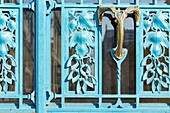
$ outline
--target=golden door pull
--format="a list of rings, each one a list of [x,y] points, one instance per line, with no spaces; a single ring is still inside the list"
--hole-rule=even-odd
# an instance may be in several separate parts
[[[117,10],[113,7],[99,7],[98,13],[99,25],[103,24],[102,23],[102,17],[103,17],[105,12],[107,11],[111,11],[114,15],[118,22],[118,28],[117,37],[118,35],[117,40],[117,44],[116,48],[117,47],[115,51],[114,50],[114,55],[115,55],[117,59],[121,59],[124,55],[124,53],[125,53],[123,49],[124,33],[124,22],[128,15],[128,13],[133,12],[135,13],[135,17],[136,25],[137,26],[139,25],[140,13],[139,9],[137,6],[136,8],[130,7],[126,8],[126,10]]]

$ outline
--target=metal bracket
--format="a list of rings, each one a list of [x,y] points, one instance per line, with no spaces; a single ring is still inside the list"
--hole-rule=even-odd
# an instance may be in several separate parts
[[[135,13],[135,17],[136,25],[138,26],[139,24],[140,12],[138,7],[135,8],[131,7],[126,8],[126,10],[117,10],[113,7],[99,7],[98,13],[99,25],[103,24],[102,23],[102,17],[103,17],[105,12],[107,11],[111,11],[114,15],[118,22],[118,35],[117,33],[118,39],[117,37],[118,41],[116,42],[118,42],[116,50],[114,52],[114,56],[115,54],[116,58],[120,60],[125,55],[125,51],[123,49],[124,32],[124,22],[127,17],[129,13],[133,12]]]
[[[50,100],[57,98],[56,95],[56,94],[49,90],[47,90],[46,93],[46,105],[50,105],[48,104],[52,101]]]
[[[53,9],[57,8],[57,4],[56,1],[50,0],[46,0],[46,4],[47,10],[46,14],[49,15]]]
[[[35,1],[32,1],[32,2],[28,4],[28,9],[32,9],[30,10],[35,11]]]
[[[46,14],[49,15],[53,9],[57,8],[57,4],[56,1],[50,0],[46,0],[46,6],[47,10],[46,8]],[[35,11],[35,1],[31,2],[29,5],[28,3],[28,8],[32,10],[33,11]]]
[[[30,99],[35,105],[35,91],[31,92],[33,93],[27,95],[27,98]]]

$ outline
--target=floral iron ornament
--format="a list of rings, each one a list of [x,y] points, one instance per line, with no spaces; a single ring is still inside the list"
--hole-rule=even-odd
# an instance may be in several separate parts
[[[146,69],[142,77],[142,81],[146,81],[147,84],[151,84],[153,94],[156,90],[159,92],[160,92],[162,87],[167,88],[169,87],[170,83],[170,77],[168,76],[169,70],[167,65],[169,64],[169,58],[165,53],[166,49],[169,49],[169,44],[167,32],[169,31],[169,22],[168,24],[169,18],[169,14],[165,12],[159,11],[155,12],[157,13],[151,12],[153,13],[145,12],[143,13],[144,21],[144,33],[145,31],[144,38],[144,50],[149,49],[149,53],[151,54],[146,55],[141,62],[141,66],[145,67]]]
[[[137,27],[139,24],[140,12],[138,8],[131,8],[133,7],[128,8],[125,10],[121,11],[117,10],[113,7],[99,7],[98,14],[99,21],[99,25],[101,25],[102,21],[102,18],[106,10],[107,11],[111,11],[114,15],[117,20],[118,26],[117,41],[118,39],[117,43],[117,47],[112,49],[111,51],[111,55],[115,62],[116,62],[117,66],[117,81],[118,87],[117,85],[118,92],[118,96],[122,95],[121,94],[121,65],[122,63],[125,59],[127,55],[128,51],[126,48],[123,48],[124,32],[124,22],[127,17],[129,13],[135,13],[136,23]],[[112,107],[116,107],[114,108],[121,107],[125,107],[122,102],[121,98],[119,96],[118,99],[116,103],[116,104],[110,106]]]
[[[0,11],[0,58],[1,62],[0,79],[1,84],[0,87],[0,91],[2,91],[6,93],[8,90],[8,84],[10,84],[11,85],[13,80],[15,81],[17,80],[15,75],[12,70],[12,67],[16,67],[16,62],[13,56],[9,54],[10,49],[15,49],[16,45],[15,39],[16,25],[16,12],[14,11]],[[8,76],[11,75],[11,77]],[[11,63],[8,62],[10,61]]]
[[[94,87],[96,83],[96,79],[94,75],[92,75],[91,66],[94,62],[94,58],[91,56],[92,52],[91,52],[94,47],[94,19],[93,21],[94,15],[94,11],[82,11],[84,12],[78,11],[70,11],[69,14],[69,26],[70,34],[69,45],[70,49],[75,49],[75,54],[74,54],[70,57],[66,63],[66,67],[69,68],[71,68],[71,71],[67,77],[67,81],[72,80],[72,83],[76,83],[76,91],[79,95],[80,92],[85,93],[87,89],[87,87],[94,88]]]

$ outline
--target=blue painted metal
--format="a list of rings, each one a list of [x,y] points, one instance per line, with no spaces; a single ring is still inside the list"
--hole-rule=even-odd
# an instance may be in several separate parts
[[[1,76],[0,81],[1,83],[0,87],[0,91],[6,93],[8,92],[8,84],[12,84],[13,80],[14,81],[16,82],[18,77],[16,77],[15,72],[12,71],[12,67],[16,67],[17,65],[15,58],[11,55],[9,54],[9,48],[12,48],[10,49],[15,49],[16,47],[16,42],[13,40],[16,40],[16,33],[15,35],[16,27],[16,17],[17,12],[15,11],[9,11],[5,13],[5,12],[1,10],[0,13],[1,16],[0,17],[1,22],[0,23],[1,24],[0,27],[1,30],[0,35],[0,58],[2,63],[0,64],[2,65],[0,74]],[[6,61],[9,60],[13,63],[11,65]],[[11,78],[10,78],[6,75],[11,74]],[[2,85],[2,83],[3,83],[5,84]],[[14,20],[11,19],[13,18]],[[8,45],[9,47],[8,49]]]
[[[68,68],[70,67],[72,71],[69,74],[66,79],[68,80],[72,80],[72,84],[76,82],[76,93],[78,93],[79,94],[81,92],[85,93],[87,91],[87,87],[95,88],[94,87],[95,84],[96,86],[96,79],[94,75],[92,75],[92,70],[90,66],[94,64],[94,59],[92,55],[92,48],[93,50],[95,45],[94,42],[94,29],[95,23],[93,22],[94,16],[94,11],[76,11],[72,10],[68,12],[69,14],[69,21],[70,19],[68,26],[69,24],[70,38],[69,45],[70,49],[75,48],[75,54],[69,57],[68,62],[67,60],[66,67]],[[74,64],[72,64],[73,59],[74,60],[77,62]],[[88,60],[88,62],[84,62],[84,60]],[[81,86],[80,84],[82,81],[83,85]]]
[[[80,4],[72,3],[67,3],[63,0],[59,3],[55,2],[52,0],[36,0],[27,5],[20,0],[18,4],[10,3],[12,4],[5,3],[1,0],[0,9],[0,56],[2,68],[0,74],[0,98],[8,99],[17,99],[18,103],[0,103],[0,112],[31,112],[44,113],[48,112],[50,113],[59,112],[63,113],[65,112],[84,113],[86,112],[93,113],[97,112],[102,113],[121,113],[119,112],[128,113],[148,113],[153,112],[164,113],[168,113],[170,110],[168,103],[141,103],[140,99],[158,98],[163,99],[165,98],[170,99],[170,74],[169,57],[170,53],[169,44],[169,38],[170,32],[169,25],[170,18],[169,14],[170,6],[167,4],[163,4],[159,5],[157,0],[154,0],[154,4],[141,4],[140,0],[136,0],[134,4],[122,4],[121,0],[117,0],[117,2],[114,6],[118,9],[122,8],[139,6],[141,13],[139,27],[135,27],[136,31],[136,82],[136,94],[121,94],[121,75],[121,63],[125,60],[128,53],[126,48],[123,49],[127,52],[121,60],[116,59],[112,51],[111,54],[117,65],[117,84],[118,94],[102,94],[102,78],[106,76],[102,74],[102,27],[98,25],[98,17],[97,13],[99,5],[103,7],[108,7],[113,6],[112,3],[105,3],[101,0],[98,0],[98,4],[87,3],[83,0],[80,0]],[[32,10],[35,14],[35,20],[36,24],[35,31],[36,35],[35,36],[35,80],[34,91],[30,94],[23,94],[23,48],[23,9]],[[50,32],[51,12],[60,9],[61,9],[61,52],[61,72],[62,70],[61,79],[61,94],[54,93],[51,89],[51,57]],[[87,103],[68,103],[66,99],[97,99],[96,103],[91,102]],[[102,99],[117,99],[116,104],[112,102],[110,103],[104,103]],[[75,91],[69,90],[69,81],[76,85]],[[136,99],[136,103],[126,103],[121,100],[126,99]],[[144,90],[145,83],[152,86],[151,90],[147,91]],[[8,85],[14,85],[15,89],[14,91],[8,91]],[[32,100],[33,104],[25,104],[22,100]],[[62,99],[59,103],[52,102],[53,99]],[[7,60],[11,60],[12,64],[8,64]],[[87,88],[92,88],[92,90],[88,92]],[[14,51],[14,56],[9,52]],[[146,54],[144,52],[148,50],[150,51]],[[8,77],[7,74],[11,74],[11,77]],[[165,87],[166,91],[163,90]]]
[[[35,72],[36,80],[36,84],[35,95],[36,99],[35,103],[36,107],[36,113],[45,113],[46,111],[45,106],[46,108],[46,100],[45,77],[47,74],[46,61],[47,59],[45,55],[47,51],[46,42],[47,42],[46,33],[46,1],[41,1],[37,0],[35,1],[36,5],[36,12],[35,10],[36,16],[36,30],[35,45],[36,43],[35,52],[36,50],[35,57],[35,66],[36,74]],[[41,20],[43,21],[40,21]]]
[[[116,59],[118,58],[114,55],[114,51],[118,48],[113,48],[111,51],[111,55],[115,62],[116,62],[117,68],[117,82],[118,86],[117,84],[118,94],[118,99],[115,105],[112,106],[116,108],[118,107],[122,107],[121,108],[125,107],[122,102],[121,97],[120,99],[121,91],[121,67],[122,63],[125,59],[127,57],[128,51],[126,48],[123,48],[124,52],[124,56],[120,59]]]
[[[144,57],[140,65],[146,67],[146,70],[142,77],[142,81],[146,80],[147,82],[147,84],[152,84],[152,90],[153,94],[156,90],[160,93],[161,91],[161,87],[167,88],[169,87],[170,79],[168,75],[169,69],[168,71],[169,56],[167,55],[165,55],[165,50],[169,48],[169,40],[168,42],[169,37],[167,33],[169,29],[169,23],[167,22],[169,19],[169,15],[168,17],[169,12],[163,12],[159,10],[157,12],[149,14],[151,12],[143,12],[144,28],[145,33],[144,36],[144,49],[149,48],[150,52],[151,53]],[[160,61],[160,57],[164,59],[164,61]],[[148,61],[148,59],[152,61],[148,64],[147,59]],[[148,77],[148,74],[151,74],[151,77]],[[156,86],[155,82],[159,82],[158,83]],[[163,69],[160,68],[163,67]],[[165,81],[163,80],[164,78],[165,80]],[[145,20],[148,19],[150,20]],[[150,30],[151,28],[151,32]]]

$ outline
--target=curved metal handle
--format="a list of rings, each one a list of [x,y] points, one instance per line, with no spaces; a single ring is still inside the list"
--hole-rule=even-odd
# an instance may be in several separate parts
[[[113,7],[99,7],[98,13],[99,25],[103,24],[102,23],[102,18],[106,10],[107,11],[111,11],[114,15],[118,22],[118,35],[117,33],[118,38],[117,38],[118,40],[117,47],[115,51],[114,50],[114,55],[115,55],[117,59],[121,59],[124,55],[125,53],[123,49],[124,33],[124,22],[128,15],[128,13],[133,12],[135,13],[135,19],[137,27],[139,24],[140,12],[138,7],[136,8],[130,7],[125,10],[121,11],[117,10]]]

